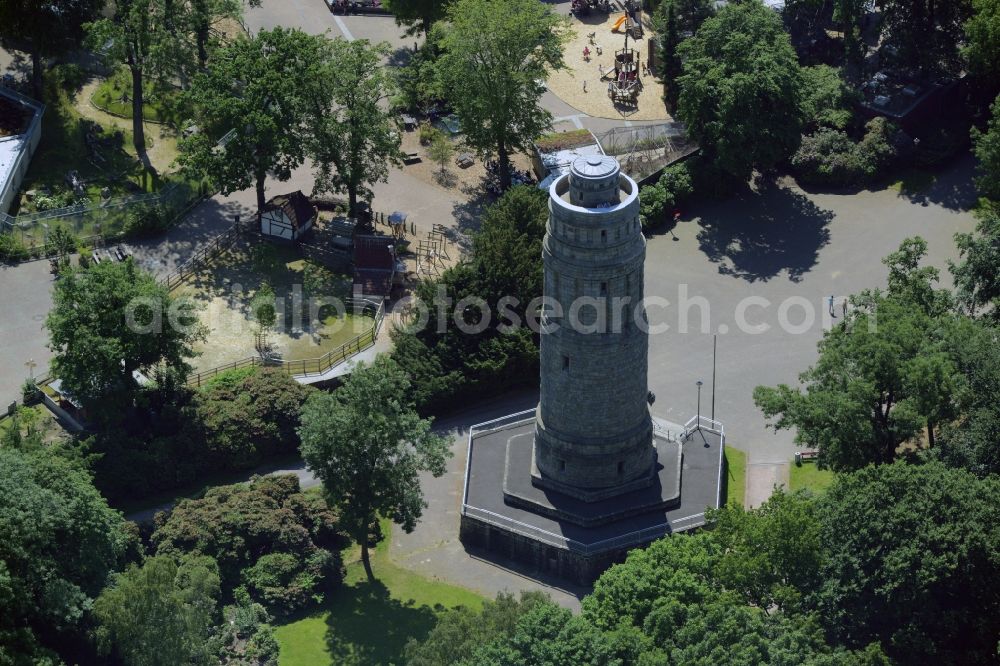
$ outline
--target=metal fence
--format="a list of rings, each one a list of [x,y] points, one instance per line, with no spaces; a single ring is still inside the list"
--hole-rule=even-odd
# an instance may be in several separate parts
[[[25,247],[35,250],[35,255],[44,256],[48,249],[48,234],[57,226],[61,226],[78,236],[82,242],[93,244],[98,240],[106,243],[121,239],[128,229],[129,224],[135,215],[156,210],[172,224],[186,212],[192,204],[198,201],[201,194],[196,186],[185,182],[171,182],[157,193],[146,193],[113,198],[97,203],[86,203],[17,216],[0,213],[0,233],[12,233]]]
[[[472,444],[474,436],[480,433],[497,431],[531,421],[536,411],[532,409],[471,426],[469,430],[465,477],[465,483],[463,487],[461,513],[480,521],[508,531],[525,535],[543,543],[585,555],[600,553],[617,548],[640,546],[675,531],[687,529],[704,524],[705,512],[694,514],[615,537],[591,543],[584,543],[564,536],[469,504],[467,484],[470,472]],[[720,438],[720,468],[716,496],[721,499],[722,463],[725,447],[724,427],[722,423],[702,416],[696,416],[688,420],[680,437],[685,437],[697,427],[718,434]]]
[[[188,386],[200,387],[218,375],[231,370],[252,367],[270,367],[279,368],[291,377],[310,377],[324,374],[364,350],[374,345],[384,318],[384,303],[363,299],[349,299],[347,304],[353,306],[355,312],[372,316],[374,321],[370,329],[320,357],[308,359],[288,360],[273,358],[250,357],[188,376]]]

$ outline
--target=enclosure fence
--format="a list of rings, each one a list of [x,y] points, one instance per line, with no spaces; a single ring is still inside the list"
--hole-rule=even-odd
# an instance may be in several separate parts
[[[317,358],[289,360],[273,357],[249,357],[204,371],[190,375],[187,381],[188,386],[201,387],[219,374],[237,369],[255,367],[275,367],[294,378],[304,378],[322,375],[361,352],[373,346],[380,330],[385,314],[384,302],[378,302],[367,299],[348,299],[346,303],[355,313],[373,317],[373,324],[369,329],[333,350]]]
[[[84,203],[45,211],[15,216],[0,212],[0,233],[12,234],[36,256],[44,256],[55,250],[49,243],[49,233],[60,225],[78,237],[80,241],[90,245],[106,244],[121,239],[127,230],[129,221],[135,215],[157,210],[172,223],[184,215],[191,206],[199,200],[201,194],[196,186],[185,182],[171,182],[158,193],[146,193],[113,198],[97,203]]]

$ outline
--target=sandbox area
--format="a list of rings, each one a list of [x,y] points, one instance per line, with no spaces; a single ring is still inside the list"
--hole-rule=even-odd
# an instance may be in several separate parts
[[[614,69],[615,51],[624,48],[625,36],[622,32],[612,32],[611,28],[622,15],[622,11],[606,14],[593,12],[582,19],[571,18],[569,40],[564,50],[565,69],[551,72],[547,82],[548,89],[575,109],[594,117],[633,120],[673,120],[662,102],[662,84],[648,73],[642,77],[642,87],[635,107],[616,107],[607,94],[608,81],[601,81],[601,68],[606,73]],[[630,38],[628,47],[639,51],[640,62],[647,62],[649,38],[653,33],[647,14],[643,12],[644,39],[637,42]],[[583,56],[584,47],[590,49],[590,58],[587,62]],[[589,33],[596,33],[591,45]],[[588,84],[584,93],[583,81]],[[597,45],[602,52],[598,56]]]

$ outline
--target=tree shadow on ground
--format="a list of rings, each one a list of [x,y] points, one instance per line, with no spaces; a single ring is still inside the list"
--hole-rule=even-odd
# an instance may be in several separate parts
[[[927,186],[909,186],[905,177],[900,190],[900,196],[923,206],[934,204],[950,210],[959,211],[971,209],[977,202],[977,195],[974,179],[976,175],[975,160],[969,152],[964,152],[942,168],[925,171],[933,181]]]
[[[701,212],[697,239],[701,249],[710,261],[719,264],[718,272],[752,282],[770,280],[785,271],[793,282],[798,282],[817,262],[819,250],[829,242],[830,233],[828,226],[835,215],[830,211],[821,209],[803,194],[784,187],[769,187],[756,193],[746,192],[726,201],[709,204]]]
[[[436,623],[435,611],[431,607],[393,599],[385,585],[377,580],[342,588],[333,595],[328,605],[327,626],[325,640],[331,663],[341,666],[362,666],[403,663],[403,653],[406,642],[411,638],[421,640],[427,636]]]

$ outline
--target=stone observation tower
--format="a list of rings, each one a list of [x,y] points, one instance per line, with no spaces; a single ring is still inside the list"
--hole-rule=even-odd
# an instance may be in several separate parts
[[[554,317],[548,308],[542,322],[552,330],[540,337],[541,385],[535,432],[533,477],[536,484],[586,501],[602,499],[650,485],[654,479],[655,451],[647,402],[647,336],[642,311],[645,240],[641,230],[636,183],[622,173],[614,158],[598,155],[576,159],[559,192],[551,197],[549,222],[543,248],[544,295],[557,303]]]
[[[643,306],[646,243],[640,227],[638,185],[621,171],[615,159],[598,154],[578,158],[549,188],[550,214],[543,246],[544,296],[540,342],[540,390],[537,408],[474,426],[470,429],[460,532],[462,543],[529,567],[531,571],[588,583],[633,548],[674,532],[703,525],[705,508],[720,506],[724,437],[721,424],[698,417],[681,426],[658,419],[649,413],[653,398],[648,389],[648,336]]]

